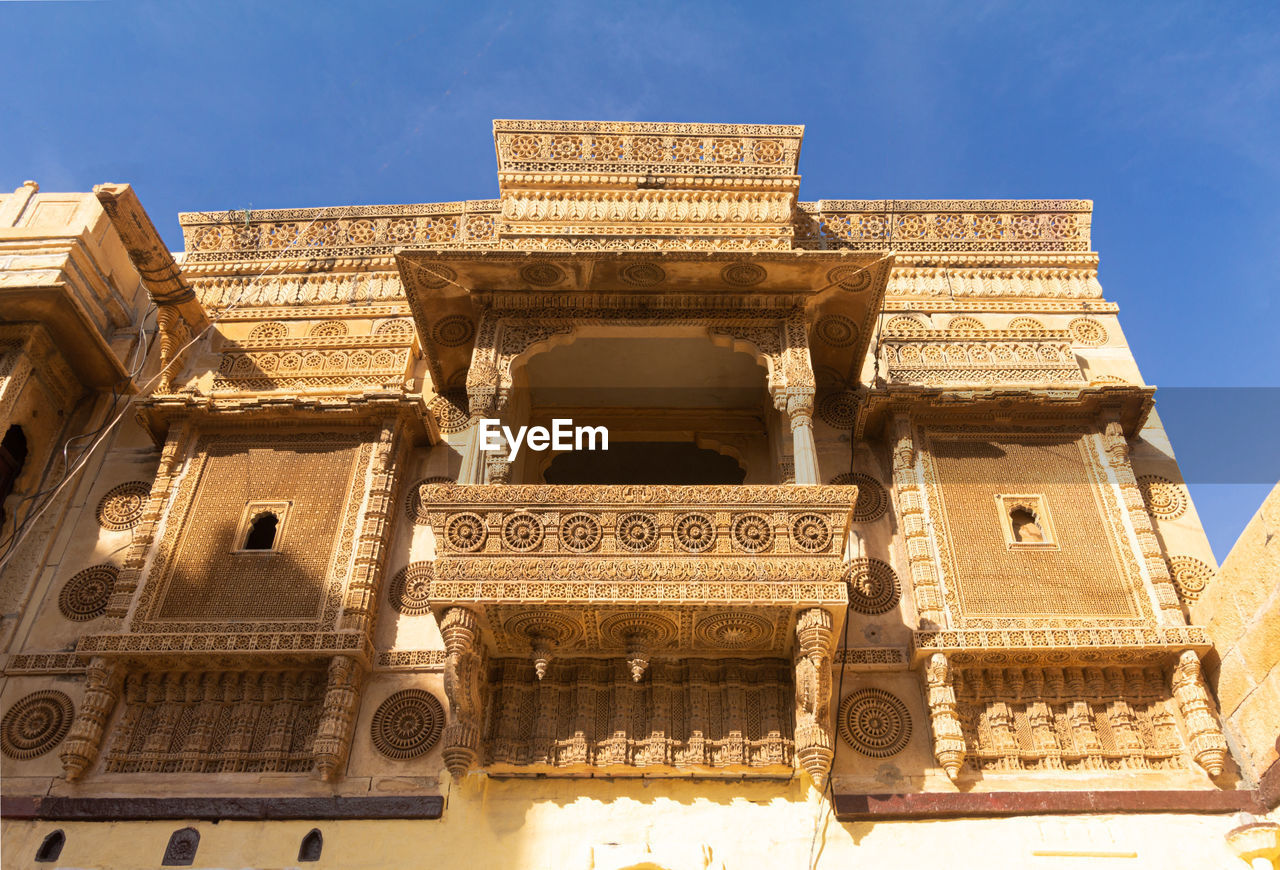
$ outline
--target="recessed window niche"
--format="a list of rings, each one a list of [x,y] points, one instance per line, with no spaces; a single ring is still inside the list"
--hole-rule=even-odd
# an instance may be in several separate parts
[[[284,533],[291,502],[285,501],[251,501],[245,507],[234,539],[237,545],[234,552],[247,554],[273,552],[279,549],[280,542]]]
[[[1038,494],[996,495],[996,505],[1007,546],[1011,549],[1057,548],[1057,542],[1047,504],[1043,496]]]

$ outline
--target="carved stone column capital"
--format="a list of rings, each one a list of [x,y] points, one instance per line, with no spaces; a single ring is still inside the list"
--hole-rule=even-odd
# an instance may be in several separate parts
[[[1198,655],[1192,650],[1183,650],[1172,673],[1172,691],[1180,707],[1186,726],[1193,757],[1198,764],[1214,778],[1223,772],[1227,756],[1227,745],[1211,698],[1204,680]]]
[[[60,755],[66,778],[70,783],[80,779],[98,758],[105,726],[120,696],[124,673],[120,663],[95,656],[90,662],[87,670],[86,689],[79,710]]]
[[[930,657],[925,670],[927,697],[930,713],[935,759],[953,782],[957,779],[964,761],[966,748],[961,724],[956,711],[957,706],[950,665],[945,655],[941,653],[935,653]]]
[[[464,607],[451,607],[443,613],[440,625],[446,651],[444,674],[445,692],[450,704],[451,720],[444,730],[442,753],[446,768],[455,779],[460,779],[479,764],[481,753],[481,728],[484,716],[485,682],[483,650],[480,646],[479,622],[474,612]]]

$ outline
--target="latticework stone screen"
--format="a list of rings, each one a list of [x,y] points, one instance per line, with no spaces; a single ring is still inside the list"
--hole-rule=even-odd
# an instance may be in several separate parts
[[[187,514],[156,617],[163,620],[272,619],[319,619],[349,501],[360,448],[360,443],[286,436],[274,439],[272,446],[258,446],[268,439],[256,438],[253,444],[235,439],[201,440],[195,494]],[[246,508],[253,504],[286,505],[274,545],[270,551],[246,551],[242,549]]]
[[[936,524],[950,593],[963,616],[984,616],[1136,618],[1140,615],[1116,550],[1115,533],[1104,518],[1108,511],[1082,436],[979,436],[934,434],[930,437],[930,451],[936,472],[937,509],[943,521]],[[1042,541],[1026,546],[1010,539],[1003,511],[1019,501],[1033,502],[1045,514],[1040,517]]]

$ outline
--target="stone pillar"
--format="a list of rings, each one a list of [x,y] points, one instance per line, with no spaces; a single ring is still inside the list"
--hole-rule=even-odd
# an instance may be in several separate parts
[[[914,442],[913,426],[909,417],[900,415],[893,420],[893,477],[907,549],[915,602],[921,628],[939,628],[945,625],[944,606],[933,554],[933,547],[925,516],[925,492],[916,470],[916,448]]]
[[[1227,745],[1206,686],[1197,654],[1191,650],[1185,650],[1180,654],[1172,675],[1172,690],[1182,712],[1195,761],[1212,776],[1216,777],[1223,771],[1227,755]]]
[[[95,761],[99,753],[106,724],[118,700],[124,675],[121,666],[102,657],[93,657],[87,669],[86,689],[80,708],[60,755],[66,778],[70,783],[80,779]]]
[[[957,704],[949,662],[943,653],[934,653],[929,660],[925,671],[927,694],[934,748],[934,758],[952,781],[956,781],[963,764],[966,748],[962,728],[957,712]]]
[[[795,679],[796,705],[795,734],[796,757],[800,765],[810,776],[819,791],[825,786],[833,756],[833,731],[830,713],[832,650],[834,637],[832,615],[823,609],[811,608],[798,614],[796,630]]]
[[[792,456],[794,467],[794,483],[800,485],[816,485],[821,483],[812,424],[813,404],[813,396],[791,396],[788,401],[788,414],[792,439]]]
[[[316,772],[325,780],[335,779],[347,756],[352,738],[355,714],[359,699],[359,691],[363,676],[363,672],[358,662],[351,656],[338,655],[331,660],[328,671],[328,679],[321,716],[313,746]]]
[[[446,653],[444,672],[445,693],[450,703],[451,720],[444,730],[442,754],[447,769],[456,781],[480,763],[485,684],[478,620],[473,612],[463,607],[451,607],[445,611],[441,620],[441,627]]]

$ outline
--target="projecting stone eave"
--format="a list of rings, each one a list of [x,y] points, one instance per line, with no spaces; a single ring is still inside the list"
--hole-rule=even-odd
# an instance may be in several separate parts
[[[803,306],[810,330],[820,317],[835,313],[856,324],[856,339],[843,349],[810,340],[813,364],[848,373],[857,372],[868,350],[874,319],[882,307],[893,257],[887,252],[822,251],[769,251],[695,252],[672,251],[556,252],[498,251],[486,249],[404,249],[396,250],[396,261],[435,384],[448,384],[470,365],[475,335],[462,344],[444,345],[434,338],[435,326],[451,316],[478,317],[477,302],[491,294],[526,294],[550,307],[561,307],[572,320],[573,310],[592,307],[589,298],[597,299],[601,307],[616,306],[620,320],[636,310],[722,309],[726,311],[764,307]]]

